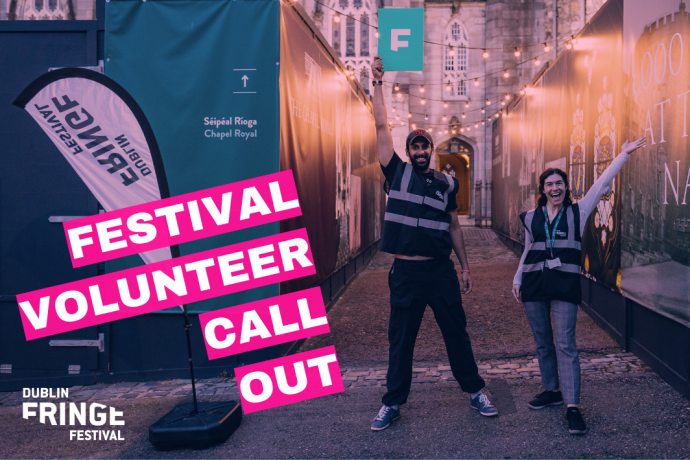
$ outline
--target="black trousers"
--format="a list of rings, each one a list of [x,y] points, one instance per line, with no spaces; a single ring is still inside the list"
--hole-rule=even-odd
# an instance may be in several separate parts
[[[450,259],[421,261],[410,261],[396,258],[389,275],[391,310],[388,335],[390,347],[387,381],[387,392],[381,401],[388,406],[406,403],[412,381],[412,366],[414,346],[424,313],[427,305],[431,306],[444,339],[453,375],[464,392],[474,393],[485,387],[485,382],[479,375],[473,354],[470,339],[466,329],[466,319],[462,304],[459,280],[453,263]]]

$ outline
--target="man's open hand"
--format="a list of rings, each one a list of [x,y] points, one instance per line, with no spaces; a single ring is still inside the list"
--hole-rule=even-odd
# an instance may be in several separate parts
[[[374,58],[373,62],[371,66],[373,78],[375,80],[380,80],[382,79],[384,74],[382,60],[381,62],[381,57],[377,55],[378,56],[374,56]]]
[[[465,294],[469,294],[472,290],[473,285],[471,277],[469,272],[466,272],[462,273],[462,281],[463,293]]]

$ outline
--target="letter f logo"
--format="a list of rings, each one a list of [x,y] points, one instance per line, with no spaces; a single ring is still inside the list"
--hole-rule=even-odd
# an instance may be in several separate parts
[[[399,40],[399,36],[408,36],[412,33],[410,29],[391,29],[391,50],[397,52],[400,47],[408,47],[408,41],[403,41]]]

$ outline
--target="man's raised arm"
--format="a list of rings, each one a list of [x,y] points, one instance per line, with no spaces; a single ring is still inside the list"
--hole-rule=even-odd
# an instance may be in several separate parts
[[[383,86],[378,84],[374,86],[373,109],[377,138],[377,145],[380,164],[386,167],[393,156],[393,141],[391,132],[389,128],[386,108],[383,95]],[[381,81],[384,73],[381,58],[375,55],[372,67],[373,80]]]

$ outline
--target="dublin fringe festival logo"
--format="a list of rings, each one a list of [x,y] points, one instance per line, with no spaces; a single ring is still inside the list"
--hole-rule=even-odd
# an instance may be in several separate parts
[[[580,98],[580,94],[577,94],[576,100],[578,106],[573,114],[573,123],[574,127],[571,135],[570,144],[570,162],[571,190],[573,201],[576,202],[584,196],[585,170],[585,131],[583,126],[584,112],[579,106]]]
[[[596,181],[603,173],[610,164],[613,159],[615,148],[615,119],[612,114],[611,110],[613,101],[612,93],[606,93],[607,83],[607,77],[604,77],[603,82],[604,93],[598,102],[598,107],[599,117],[595,126],[594,139],[594,180]],[[605,248],[607,243],[607,230],[612,233],[614,226],[612,212],[615,202],[615,189],[616,179],[614,178],[611,185],[611,190],[603,196],[597,206],[597,210],[594,223],[597,230],[601,229],[600,238],[602,244],[602,248]]]

